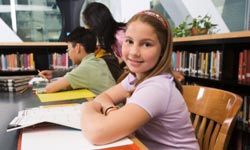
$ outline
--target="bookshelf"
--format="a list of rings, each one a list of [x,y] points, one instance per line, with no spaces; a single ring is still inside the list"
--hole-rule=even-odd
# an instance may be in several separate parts
[[[67,44],[63,42],[23,42],[21,43],[0,43],[0,76],[22,75],[30,75],[37,74],[37,70],[51,69],[51,64],[50,66],[51,60],[50,55],[55,53],[62,54],[66,54]],[[9,64],[13,63],[14,64],[16,60],[20,60],[22,54],[32,54],[33,56],[24,60],[24,62],[21,62],[21,67],[16,67],[18,65],[14,65],[15,67],[9,67]],[[27,67],[23,64],[27,63],[27,61],[31,63],[32,64],[33,62],[33,67]],[[13,54],[17,56],[12,56],[15,58],[8,58],[8,57]],[[3,66],[4,63],[8,63],[8,66],[4,67]]]
[[[240,52],[246,49],[250,50],[250,31],[242,31],[240,32],[236,32],[220,34],[208,35],[195,36],[179,38],[174,38],[174,51],[184,51],[196,53],[199,52],[204,52],[219,51],[222,55],[222,64],[221,73],[219,78],[212,78],[208,76],[193,75],[187,74],[185,76],[187,82],[194,82],[198,83],[202,85],[210,86],[220,88],[234,92],[241,95],[249,95],[250,87],[250,81],[238,81],[239,60],[239,56]]]
[[[233,92],[242,96],[244,100],[240,117],[241,117],[237,123],[232,135],[230,144],[234,150],[237,146],[237,149],[246,149],[250,148],[250,107],[250,80],[240,80],[239,77],[240,55],[244,50],[250,52],[250,31],[241,31],[239,32],[225,33],[221,34],[207,35],[196,36],[177,38],[174,39],[174,48],[173,50],[176,54],[174,64],[178,62],[182,65],[182,67],[174,66],[178,69],[182,68],[181,69],[185,71],[185,84],[197,84],[205,86],[213,87],[226,90]],[[219,72],[217,77],[213,77],[210,69],[213,68],[211,64],[214,60],[211,59],[211,52],[218,52],[221,56],[221,63],[219,67]],[[208,74],[200,74],[199,70],[202,65],[201,61],[197,57],[203,56],[199,53],[208,53]],[[246,63],[245,67],[249,70],[250,68]],[[197,55],[193,58],[190,58],[192,54]],[[177,55],[177,52],[182,53],[181,56]],[[245,60],[249,63],[250,57]],[[194,59],[194,63],[188,63]],[[192,70],[194,64],[194,74]],[[206,61],[205,56],[203,61]],[[180,57],[177,60],[177,56]]]

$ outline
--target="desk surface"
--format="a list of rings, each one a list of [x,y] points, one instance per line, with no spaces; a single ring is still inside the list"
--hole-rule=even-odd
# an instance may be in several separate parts
[[[42,105],[51,105],[55,104],[72,103],[81,103],[85,101],[86,100],[81,100],[65,101],[57,102],[41,103],[38,98],[35,94],[33,94],[31,90],[29,90],[21,94],[19,93],[14,93],[0,92],[0,148],[6,150],[16,150],[18,146],[18,138],[20,130],[16,131],[6,132],[7,127],[10,121],[16,116],[17,116],[19,110],[22,110],[26,108],[36,107]],[[138,139],[134,138],[131,139],[138,145],[139,149],[147,149]],[[123,148],[123,150],[124,150],[128,148]]]
[[[31,90],[29,90],[21,94],[19,93],[14,93],[0,92],[0,148],[4,150],[16,150],[17,148],[17,142],[19,131],[6,132],[7,127],[10,122],[13,118],[17,116],[19,110],[22,110],[26,108],[36,107],[42,105],[59,104],[66,103],[64,102],[59,102],[41,103],[38,98],[35,94],[33,94]],[[72,101],[67,101],[67,103],[80,103],[84,101],[85,100],[76,100]]]

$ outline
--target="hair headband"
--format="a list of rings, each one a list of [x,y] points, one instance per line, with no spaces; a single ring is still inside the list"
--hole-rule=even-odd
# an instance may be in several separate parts
[[[167,28],[168,25],[164,18],[159,14],[153,11],[149,10],[146,10],[141,12],[138,14],[142,14],[151,16],[155,18],[160,21],[165,28]]]

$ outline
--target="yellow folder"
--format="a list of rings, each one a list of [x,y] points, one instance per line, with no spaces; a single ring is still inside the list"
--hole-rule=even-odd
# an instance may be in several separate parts
[[[71,100],[85,98],[94,98],[96,95],[92,92],[86,89],[81,89],[77,90],[63,91],[62,92],[50,93],[37,94],[37,95],[39,98],[41,102],[49,102],[60,101]]]

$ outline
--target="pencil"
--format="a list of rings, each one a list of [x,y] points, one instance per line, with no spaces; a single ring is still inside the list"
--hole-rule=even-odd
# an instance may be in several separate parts
[[[38,70],[38,75],[44,79],[47,80],[49,79],[45,78],[47,77],[42,74],[39,74],[40,73],[42,72],[39,70]]]

